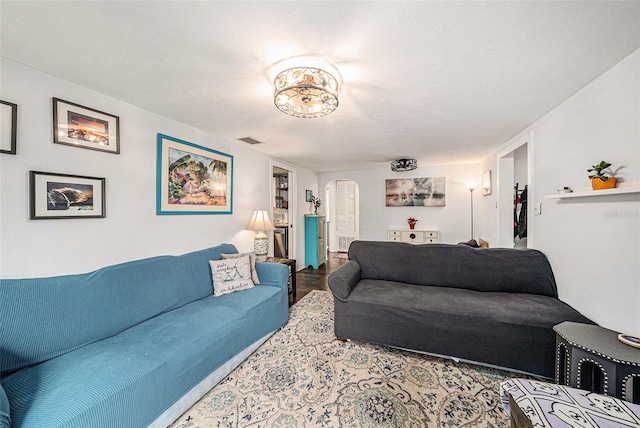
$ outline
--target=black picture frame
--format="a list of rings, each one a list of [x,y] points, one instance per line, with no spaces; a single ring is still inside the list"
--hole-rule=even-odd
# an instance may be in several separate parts
[[[98,218],[106,218],[106,179],[104,178],[36,171],[29,171],[30,207],[30,220],[53,219]]]
[[[53,129],[54,143],[115,154],[120,154],[119,121],[119,117],[114,115],[54,97],[53,102]]]
[[[0,100],[0,153],[10,154],[15,155],[17,152],[17,104],[11,103],[6,101]]]
[[[306,190],[305,193],[306,198],[305,199],[306,202],[312,202],[313,195],[312,190]]]

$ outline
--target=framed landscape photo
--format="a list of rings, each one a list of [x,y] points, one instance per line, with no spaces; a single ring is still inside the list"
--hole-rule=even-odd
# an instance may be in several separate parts
[[[158,147],[157,162],[157,215],[198,214],[232,214],[233,176],[233,156],[208,148],[158,133],[157,142]]]
[[[30,219],[34,220],[45,219],[99,218],[104,218],[106,214],[105,207],[105,178],[92,177],[34,171],[30,171]]]
[[[17,105],[15,104],[0,100],[0,153],[12,154],[16,155],[17,139]]]
[[[103,112],[53,97],[53,121],[54,143],[117,154],[120,154],[119,129],[119,117]]]
[[[445,207],[445,177],[427,177],[425,178],[387,179],[385,190],[385,206],[390,207],[414,206],[433,207]]]

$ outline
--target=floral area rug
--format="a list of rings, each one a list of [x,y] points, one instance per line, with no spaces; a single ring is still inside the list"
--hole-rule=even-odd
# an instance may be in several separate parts
[[[514,377],[512,373],[360,342],[340,342],[335,339],[333,324],[333,298],[330,292],[314,290],[291,308],[289,323],[275,334],[239,366],[173,423],[172,428],[210,427],[274,427],[282,428],[307,427],[509,427],[509,422],[500,405],[499,383],[507,378]]]

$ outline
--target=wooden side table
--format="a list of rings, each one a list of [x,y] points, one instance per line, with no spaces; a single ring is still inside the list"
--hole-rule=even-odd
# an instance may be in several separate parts
[[[561,385],[566,385],[612,396],[636,403],[640,402],[640,350],[622,343],[617,339],[617,332],[599,326],[572,322],[564,322],[553,327],[556,334],[556,369],[555,382]],[[585,363],[593,364],[593,373],[591,379],[583,373]],[[628,380],[632,386],[632,391],[627,390]],[[596,373],[596,367],[600,373]],[[591,380],[596,377],[596,381]]]
[[[508,400],[510,412],[509,411],[510,418],[511,428],[533,428],[532,422],[525,414],[510,394],[508,396]]]
[[[291,259],[276,257],[267,257],[266,262],[284,264],[290,267],[291,290],[287,294],[292,295],[294,304],[296,300],[296,259]]]

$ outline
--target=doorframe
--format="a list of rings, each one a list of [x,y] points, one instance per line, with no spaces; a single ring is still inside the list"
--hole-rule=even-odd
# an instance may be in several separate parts
[[[515,172],[514,169],[514,152],[525,144],[527,148],[527,248],[534,248],[534,179],[533,167],[534,141],[533,130],[524,134],[513,142],[497,153],[497,166],[498,172],[497,176],[498,200],[498,246],[505,248],[514,248],[513,225],[513,192]]]
[[[289,230],[288,237],[289,259],[297,259],[296,247],[298,223],[297,220],[297,168],[291,164],[270,158],[269,167],[269,183],[273,182],[273,171],[274,167],[280,168],[288,171],[288,193],[289,199],[288,212]],[[269,187],[270,198],[269,209],[270,218],[273,219],[273,207],[275,199],[274,187],[270,183]],[[273,257],[273,246],[269,245],[269,255]]]
[[[355,183],[355,231],[356,239],[360,239],[360,186],[357,180],[349,178],[336,178],[328,181],[324,184],[325,194],[326,195],[328,191],[333,196],[331,202],[330,209],[326,212],[328,224],[328,230],[330,230],[329,237],[327,241],[327,246],[329,249],[333,248],[338,252],[339,244],[337,240],[337,183],[340,181],[350,181]],[[334,240],[335,245],[332,248],[330,240]]]

